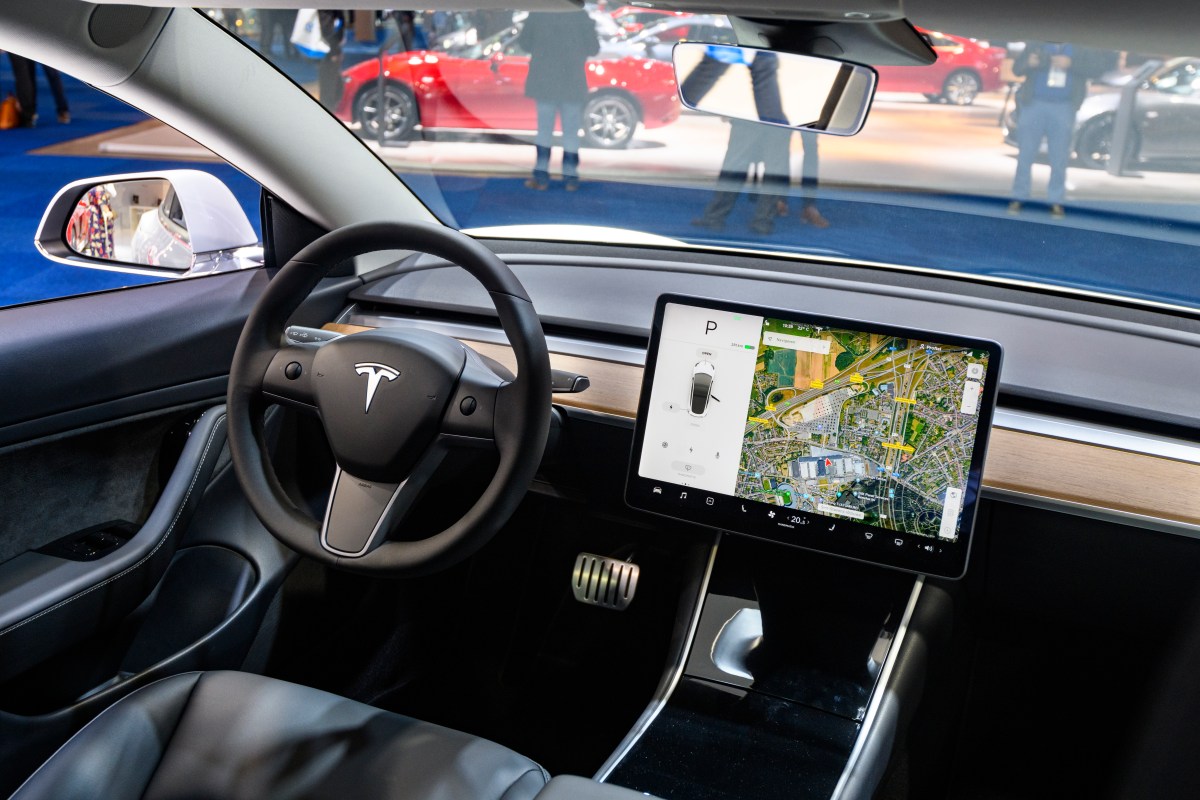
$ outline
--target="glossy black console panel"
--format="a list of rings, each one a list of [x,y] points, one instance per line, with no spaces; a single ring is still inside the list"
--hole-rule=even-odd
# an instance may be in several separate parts
[[[850,720],[764,694],[692,678],[684,678],[652,726],[607,781],[664,798],[686,798],[690,800],[787,797],[796,800],[828,798],[834,790],[853,746],[860,725]]]
[[[909,574],[727,535],[721,541],[683,676],[661,710],[608,775],[606,781],[671,800],[718,798],[725,800],[765,800],[769,798],[830,798],[845,774],[860,774],[866,766],[874,784],[885,770],[892,747],[863,748],[872,764],[851,763],[857,738],[872,727],[874,695],[900,649],[917,581]]]

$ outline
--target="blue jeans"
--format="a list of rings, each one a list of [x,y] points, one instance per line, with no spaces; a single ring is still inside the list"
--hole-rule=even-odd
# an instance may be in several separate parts
[[[1047,141],[1047,153],[1051,171],[1047,193],[1048,202],[1052,204],[1063,204],[1065,197],[1066,173],[1070,156],[1075,117],[1075,110],[1069,102],[1057,102],[1035,99],[1020,108],[1017,133],[1018,161],[1013,186],[1013,194],[1017,200],[1029,200],[1031,196],[1031,171],[1043,138]]]
[[[537,117],[537,131],[534,143],[542,148],[552,146],[556,115],[561,118],[562,145],[565,153],[577,153],[579,149],[579,133],[582,123],[582,103],[572,103],[558,104],[550,102],[536,101]]]

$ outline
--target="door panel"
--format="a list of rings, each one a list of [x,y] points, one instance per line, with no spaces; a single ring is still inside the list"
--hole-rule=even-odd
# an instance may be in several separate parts
[[[248,312],[267,282],[266,271],[259,269],[162,283],[0,310],[0,375],[5,375],[0,397],[0,447],[169,406],[222,397],[232,353]]]
[[[197,421],[173,471],[151,513],[127,541],[113,547],[97,559],[85,554],[51,554],[45,550],[27,551],[0,564],[0,681],[7,680],[100,630],[116,625],[148,596],[164,572],[208,482],[225,441],[225,414],[223,406],[209,410]],[[50,517],[47,528],[54,527],[57,507],[51,498],[72,490],[65,484],[49,488],[49,493],[35,493],[26,506],[31,526],[41,517]],[[149,487],[157,482],[152,470],[146,469],[122,478],[125,482]],[[9,456],[26,456],[35,470],[39,447],[18,450]],[[94,512],[93,521],[103,522],[106,511],[96,511],[91,504],[83,501],[80,513]],[[97,472],[107,465],[97,463]]]
[[[252,270],[85,295],[0,310],[0,574],[0,795],[7,795],[35,763],[111,700],[138,684],[134,676],[102,692],[105,683],[122,677],[107,659],[111,650],[127,645],[125,630],[135,630],[139,605],[153,604],[154,592],[168,566],[221,454],[224,437],[224,411],[203,411],[221,403],[233,350],[248,312],[268,281],[266,270]],[[130,523],[124,544],[92,540],[67,553],[36,552],[69,534],[114,520]],[[269,594],[226,645],[245,656],[269,603]],[[256,563],[264,593],[273,593],[280,565],[264,570]],[[182,668],[206,668],[212,648],[201,648]],[[184,421],[196,423],[191,436],[174,430]],[[34,717],[17,706],[45,702]],[[203,580],[191,588],[198,597],[210,589]]]

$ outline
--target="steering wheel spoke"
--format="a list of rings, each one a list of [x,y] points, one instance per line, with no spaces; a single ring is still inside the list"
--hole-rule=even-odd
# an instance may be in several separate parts
[[[365,555],[385,541],[390,533],[400,527],[445,458],[451,444],[439,437],[425,452],[407,477],[398,484],[359,479],[337,466],[320,536],[321,546],[331,554],[344,558],[357,558]]]
[[[291,406],[310,413],[317,413],[316,402],[312,384],[314,358],[321,345],[317,344],[285,345],[274,353],[262,380],[262,393],[267,400]]]

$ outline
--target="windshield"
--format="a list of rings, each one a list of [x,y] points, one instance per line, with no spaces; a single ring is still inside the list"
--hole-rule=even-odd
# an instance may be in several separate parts
[[[319,18],[307,34],[293,19],[268,29],[248,10],[232,29],[312,93],[364,140],[446,224],[486,236],[694,246],[760,252],[946,272],[1193,308],[1200,307],[1200,282],[1193,277],[1200,241],[1200,88],[1197,59],[1170,54],[1099,50],[1071,43],[988,42],[963,31],[919,30],[938,56],[932,66],[881,66],[874,105],[860,135],[847,137],[802,133],[764,137],[763,128],[681,108],[670,54],[677,41],[732,42],[732,28],[721,16],[647,13],[588,5],[586,13],[469,12],[297,12]]]

